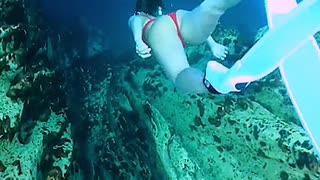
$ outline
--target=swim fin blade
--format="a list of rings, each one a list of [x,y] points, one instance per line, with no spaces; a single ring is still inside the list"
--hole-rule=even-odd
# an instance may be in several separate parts
[[[319,48],[313,37],[310,37],[310,40],[306,42],[304,46],[299,49],[283,63],[280,67],[280,71],[290,97],[293,104],[299,116],[301,122],[310,137],[314,147],[320,156],[320,151],[319,147],[320,141],[320,95],[319,91],[320,87],[320,59]]]
[[[320,156],[320,151],[319,147],[320,141],[320,95],[319,91],[320,87],[320,53],[319,48],[312,34],[304,41],[281,62],[279,68],[289,95],[299,117],[301,122],[309,136],[316,152]],[[293,10],[297,5],[295,0],[266,0],[266,6],[269,28],[272,29],[286,20],[286,14]]]

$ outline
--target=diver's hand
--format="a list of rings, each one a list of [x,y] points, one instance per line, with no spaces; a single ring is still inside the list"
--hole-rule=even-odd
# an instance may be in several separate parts
[[[210,48],[212,52],[213,55],[217,58],[222,60],[226,60],[225,59],[228,53],[228,48],[224,46],[223,45],[218,43],[214,43]]]
[[[138,41],[140,42],[136,42],[136,52],[139,56],[143,58],[147,58],[151,56],[151,48],[146,44],[142,41]]]

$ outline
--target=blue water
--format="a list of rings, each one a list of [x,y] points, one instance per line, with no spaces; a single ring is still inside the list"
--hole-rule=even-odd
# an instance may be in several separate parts
[[[42,5],[46,15],[51,22],[66,26],[75,22],[82,18],[86,18],[89,23],[102,29],[106,34],[108,38],[110,46],[113,52],[122,53],[134,53],[134,43],[127,25],[128,18],[134,13],[135,1],[129,0],[103,1],[105,0],[54,0],[56,1],[48,0],[43,0]],[[264,0],[243,0],[240,4],[226,13],[221,20],[225,24],[231,27],[236,27],[245,36],[251,36],[261,26],[266,25],[266,21],[264,5]],[[165,14],[179,9],[191,10],[203,1],[201,0],[176,0],[164,0],[165,8]]]

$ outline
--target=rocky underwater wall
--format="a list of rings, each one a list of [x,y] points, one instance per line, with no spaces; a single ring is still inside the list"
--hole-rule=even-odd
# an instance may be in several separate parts
[[[60,179],[65,177],[67,170],[70,165],[73,151],[73,140],[71,137],[70,123],[68,123],[66,115],[66,106],[64,88],[64,79],[63,75],[58,68],[52,65],[48,60],[48,29],[43,22],[39,13],[34,7],[29,7],[27,1],[15,0],[1,0],[0,3],[0,107],[0,179],[19,179],[23,180],[40,179]]]

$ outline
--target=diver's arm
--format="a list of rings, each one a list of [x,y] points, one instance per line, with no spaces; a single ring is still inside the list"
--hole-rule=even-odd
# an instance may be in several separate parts
[[[130,28],[133,34],[134,40],[136,44],[136,52],[139,56],[143,58],[147,58],[151,56],[151,48],[149,48],[147,44],[145,44],[142,38],[143,28],[144,23],[143,22],[141,18],[138,16],[134,15],[130,17],[128,21],[128,25]]]
[[[140,43],[144,40],[142,40],[142,36],[143,22],[141,18],[135,15],[134,15],[130,17],[128,21],[128,25],[131,30],[133,34],[134,40],[136,43]]]

